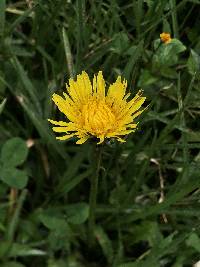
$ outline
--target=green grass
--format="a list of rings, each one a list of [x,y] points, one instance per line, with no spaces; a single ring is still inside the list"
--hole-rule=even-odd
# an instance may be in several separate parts
[[[0,0],[0,189],[0,266],[5,267],[176,267],[190,267],[200,260],[200,230],[199,226],[200,210],[200,172],[200,132],[199,128],[200,78],[200,0],[162,0],[158,1],[126,0],[89,1],[83,0],[42,0],[28,1]],[[118,75],[123,75],[128,81],[128,90],[134,94],[142,88],[150,106],[141,118],[138,131],[128,137],[125,144],[111,142],[104,145],[101,164],[96,213],[95,241],[92,247],[88,245],[89,187],[93,169],[92,164],[94,156],[92,146],[89,142],[83,145],[75,145],[74,140],[63,142],[57,141],[47,120],[48,118],[61,119],[61,115],[56,109],[50,97],[55,92],[61,93],[69,77],[74,77],[85,69],[91,76],[102,69],[107,83],[114,82]],[[159,34],[164,31],[170,32],[174,40],[170,45],[160,43]],[[27,147],[27,141],[33,145]]]

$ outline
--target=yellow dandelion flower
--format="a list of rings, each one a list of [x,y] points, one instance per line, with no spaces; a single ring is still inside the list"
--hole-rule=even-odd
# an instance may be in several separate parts
[[[160,34],[160,38],[162,42],[166,44],[170,43],[172,39],[170,33],[166,33],[164,32]]]
[[[133,120],[141,114],[145,109],[140,109],[146,98],[142,96],[142,91],[140,90],[133,99],[129,100],[130,94],[126,94],[127,82],[119,76],[115,83],[111,84],[106,92],[105,80],[104,79],[101,71],[99,71],[98,75],[93,77],[93,83],[92,85],[87,73],[84,70],[81,74],[77,76],[77,80],[69,79],[69,87],[67,84],[67,93],[63,92],[64,98],[54,93],[52,97],[53,101],[57,105],[59,110],[67,117],[68,121],[60,121],[48,120],[54,125],[53,130],[58,133],[64,133],[64,136],[55,137],[60,140],[66,140],[75,136],[78,138],[77,144],[81,144],[91,137],[95,137],[99,139],[99,144],[103,142],[107,138],[115,138],[121,142],[126,142],[121,137],[133,132],[136,130],[137,124]]]

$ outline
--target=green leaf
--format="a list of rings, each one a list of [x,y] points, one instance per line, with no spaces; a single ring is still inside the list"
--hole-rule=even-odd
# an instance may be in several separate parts
[[[172,68],[166,67],[165,66],[160,69],[160,74],[164,77],[171,79],[177,79],[177,73],[175,68]]]
[[[186,50],[186,46],[184,45],[183,44],[180,40],[174,38],[169,44],[171,47],[173,53],[178,54]],[[163,44],[164,45],[167,47],[169,45]]]
[[[5,18],[6,5],[6,1],[5,0],[1,0],[0,3],[0,36],[2,36],[4,32]]]
[[[110,264],[112,263],[113,259],[113,249],[111,240],[109,238],[106,233],[103,229],[102,227],[96,227],[95,230],[95,235],[103,251],[103,252],[107,259]]]
[[[48,241],[52,250],[57,251],[62,249],[67,250],[68,250],[69,247],[70,235],[69,231],[65,230],[67,229],[58,228],[57,229],[51,230],[48,236]]]
[[[129,80],[134,67],[137,62],[142,55],[143,51],[143,46],[144,42],[142,39],[136,48],[135,51],[131,56],[126,65],[124,70],[123,75],[127,80]]]
[[[75,75],[73,61],[72,56],[71,49],[68,36],[66,30],[64,28],[62,29],[63,41],[65,52],[66,60],[68,68],[69,73],[71,78],[74,78],[74,73]]]
[[[0,231],[5,232],[6,229],[4,225],[0,222]]]
[[[199,236],[195,233],[191,233],[189,237],[186,241],[187,246],[192,247],[197,251],[200,253],[200,240]]]
[[[6,254],[9,257],[26,256],[41,256],[46,255],[46,252],[39,249],[32,248],[30,245],[26,244],[27,245],[16,243],[9,244],[11,243],[6,241],[1,241],[0,246],[0,255],[1,257]],[[7,267],[7,265],[5,266]]]
[[[25,171],[21,170],[12,167],[4,166],[0,171],[0,179],[4,182],[11,187],[19,189],[22,189],[27,185],[28,179],[27,173]]]
[[[10,242],[6,241],[1,241],[0,244],[0,258],[4,258],[2,257],[7,254],[7,252],[8,254],[11,248],[11,246]]]
[[[33,11],[36,5],[34,6],[32,7],[34,8],[30,8],[23,12],[22,15],[21,15],[15,20],[14,21],[8,28],[7,31],[10,33],[16,29],[16,27],[20,24],[25,20],[27,19],[27,17],[31,16],[31,14]]]
[[[148,241],[151,247],[158,244],[158,243],[162,242],[163,238],[159,228],[159,226],[156,222],[152,221],[148,221],[146,220],[139,225],[135,226],[134,233],[134,240],[131,242],[136,243],[140,241]]]
[[[72,223],[73,224],[80,224],[84,223],[87,219],[89,215],[89,208],[88,204],[84,203],[76,203],[78,204],[74,204],[68,205],[65,209],[65,210],[67,217],[68,222]]]
[[[73,189],[86,178],[90,176],[91,174],[92,176],[93,170],[92,168],[91,168],[86,171],[78,175],[77,175],[72,179],[68,181],[68,179],[64,184],[64,180],[65,179],[61,180],[60,185],[59,183],[57,189],[56,187],[56,191],[60,192],[59,193],[59,195],[64,195],[71,191]],[[64,176],[63,177],[64,179]]]
[[[172,40],[170,43],[166,44],[161,44],[159,48],[157,50],[153,57],[153,67],[155,70],[159,70],[161,66],[172,66],[178,63],[178,54],[186,50],[186,47],[177,39],[172,39]]]
[[[116,188],[113,189],[110,194],[109,202],[113,205],[117,205],[117,203],[123,203],[124,200],[127,195],[127,188],[125,184],[121,184],[123,185],[120,185]]]
[[[20,165],[26,160],[28,153],[28,149],[25,141],[18,137],[8,140],[4,145],[3,145],[1,153],[1,159],[3,163],[4,166],[14,167]]]
[[[95,53],[93,53],[88,57],[87,64],[85,67],[85,69],[88,69],[96,63],[97,64],[106,54],[107,53],[110,51],[111,45],[111,41],[107,42],[105,42],[105,43],[104,45],[103,43],[101,47],[96,49]]]
[[[4,80],[5,76],[5,72],[4,72],[0,70],[0,94],[3,95],[5,94],[5,91],[7,87],[3,80]]]
[[[188,70],[190,74],[194,75],[196,73],[200,71],[200,57],[195,51],[191,49],[190,56],[187,63]]]
[[[118,267],[139,267],[140,266],[139,263],[135,262],[132,262],[128,263],[124,263],[117,266]]]
[[[12,52],[15,56],[26,57],[32,57],[35,55],[31,52],[30,52],[21,46],[13,45],[9,48],[11,48]]]
[[[153,46],[154,50],[157,50],[161,44],[161,42],[160,38],[158,39],[157,39],[153,42]]]
[[[8,239],[10,246],[13,243],[15,236],[16,231],[17,233],[18,226],[23,205],[25,201],[27,194],[28,191],[25,189],[23,189],[19,196],[17,200],[17,202],[15,206],[15,210],[12,217],[10,217],[10,219],[8,223],[7,232],[6,237],[7,235],[7,241]]]
[[[59,207],[53,207],[55,208],[50,208],[46,210],[40,210],[39,216],[39,220],[43,223],[44,226],[49,229],[48,241],[50,245],[51,249],[55,250],[55,251],[63,248],[67,248],[69,244],[69,238],[71,234],[71,230],[69,226],[65,217],[66,217],[61,211]]]
[[[37,114],[29,103],[25,101],[23,101],[19,104],[21,104],[25,112],[37,130],[41,137],[45,142],[46,143],[58,153],[61,157],[66,159],[67,155],[65,152],[65,149],[58,142],[50,129],[49,122],[48,124],[47,120],[41,119],[38,114]]]
[[[120,55],[128,48],[129,44],[129,39],[127,35],[128,34],[126,34],[122,32],[121,32],[119,33],[118,33],[114,36],[113,41],[113,45],[111,49],[113,52]]]
[[[143,88],[150,85],[155,84],[157,82],[158,78],[153,75],[152,75],[150,71],[146,69],[142,70],[141,69],[141,73],[140,78],[138,83],[139,87]]]
[[[6,97],[0,104],[0,114],[1,114],[5,106],[6,102]]]
[[[11,251],[10,249],[9,255],[10,257],[23,256],[42,256],[46,255],[46,252],[42,250],[33,248],[28,245],[18,244],[19,243],[14,243],[12,246]]]
[[[69,265],[65,262],[67,262],[67,260],[59,259],[60,260],[53,259],[49,259],[48,262],[48,267],[67,267],[65,266],[69,267],[72,265]],[[77,265],[73,265],[79,267],[76,263],[75,263]]]
[[[49,229],[53,230],[57,229],[61,229],[66,230],[66,229],[68,226],[66,220],[63,216],[54,210],[48,209],[50,210],[44,211],[43,210],[39,216],[39,218],[44,225]]]
[[[29,96],[29,97],[34,104],[34,108],[37,110],[38,114],[42,114],[41,109],[39,98],[37,94],[37,93],[36,89],[28,75],[25,70],[23,65],[21,63],[17,58],[18,57],[13,57],[11,60],[11,62],[16,71],[17,74],[21,81],[22,87],[23,85],[24,90]]]
[[[17,262],[11,261],[13,262],[10,261],[8,262],[6,262],[1,265],[0,266],[1,267],[24,267],[26,266],[22,264]]]

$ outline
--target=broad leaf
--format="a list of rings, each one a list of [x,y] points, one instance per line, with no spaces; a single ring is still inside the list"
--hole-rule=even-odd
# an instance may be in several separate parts
[[[16,137],[9,140],[3,145],[1,153],[1,161],[2,161],[4,166],[14,167],[20,165],[26,160],[28,153],[28,149],[25,141],[18,137]]]

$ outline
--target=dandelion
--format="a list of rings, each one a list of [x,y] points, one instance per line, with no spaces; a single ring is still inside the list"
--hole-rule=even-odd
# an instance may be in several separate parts
[[[133,120],[137,117],[144,111],[144,109],[140,109],[146,98],[142,94],[142,89],[137,93],[134,98],[130,99],[130,94],[126,92],[127,82],[119,76],[115,83],[111,84],[106,92],[105,80],[104,79],[101,71],[99,71],[98,76],[94,75],[93,82],[92,84],[87,74],[84,70],[81,74],[77,76],[77,80],[69,79],[69,87],[67,84],[67,93],[63,92],[64,98],[54,93],[52,99],[62,113],[66,116],[67,120],[65,121],[60,121],[48,120],[54,125],[53,130],[58,133],[64,133],[64,135],[55,137],[60,140],[66,140],[72,137],[77,137],[78,139],[77,144],[82,144],[87,140],[92,137],[98,138],[99,140],[98,144],[103,143],[106,138],[115,138],[121,142],[125,142],[124,137],[128,134],[135,132],[137,125]]]
[[[77,144],[82,144],[90,138],[95,138],[99,139],[98,145],[99,144],[103,143],[105,139],[114,138],[121,142],[125,142],[124,137],[129,134],[135,131],[138,123],[134,122],[135,118],[139,116],[146,108],[141,108],[146,98],[142,94],[142,89],[132,98],[130,98],[130,93],[126,93],[127,82],[119,76],[115,82],[106,89],[105,81],[101,71],[99,71],[98,76],[94,75],[92,84],[87,73],[83,71],[83,73],[77,76],[77,80],[69,79],[69,85],[67,85],[67,91],[63,93],[64,98],[56,94],[53,94],[52,99],[59,109],[66,117],[66,121],[60,121],[48,120],[54,125],[53,130],[58,133],[64,133],[64,135],[55,137],[60,140],[66,140],[72,137],[77,137],[78,139]],[[91,183],[89,201],[88,235],[89,243],[91,247],[94,241],[95,217],[96,204],[98,189],[98,182],[101,163],[102,147],[95,144],[94,148],[93,169],[93,173],[90,181]]]
[[[170,33],[166,33],[164,32],[160,34],[160,38],[162,42],[166,44],[170,43],[172,39]]]

